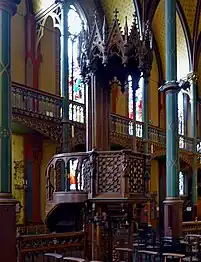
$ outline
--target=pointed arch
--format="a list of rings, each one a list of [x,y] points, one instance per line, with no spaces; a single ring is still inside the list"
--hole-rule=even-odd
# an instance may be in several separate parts
[[[189,63],[189,71],[192,71],[193,64],[192,57],[192,47],[190,33],[189,27],[181,5],[178,0],[177,0],[176,4],[177,12],[178,15],[182,26],[186,42],[188,55]]]

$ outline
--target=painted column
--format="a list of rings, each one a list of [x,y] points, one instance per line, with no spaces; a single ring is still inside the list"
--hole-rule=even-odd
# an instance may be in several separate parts
[[[178,127],[178,97],[179,87],[177,81],[177,76],[176,35],[176,0],[168,1],[170,0],[165,0],[165,13],[166,35],[166,83],[161,89],[166,92],[166,199],[164,202],[164,229],[165,237],[169,237],[172,239],[177,239],[181,237],[182,231],[182,202],[179,197],[179,158]]]
[[[193,165],[192,184],[192,198],[193,210],[192,215],[193,213],[193,218],[194,220],[197,216],[198,195],[197,175],[197,113],[196,106],[197,108],[196,97],[196,91],[197,79],[197,75],[193,72],[188,75],[188,78],[190,82],[191,88],[190,86],[191,92],[191,132],[193,140],[193,154],[194,152],[193,161]]]
[[[0,242],[1,244],[0,261],[4,261],[15,262],[16,260],[16,201],[12,199],[12,187],[11,183],[12,179],[12,141],[11,132],[12,114],[11,93],[12,95],[11,86],[11,17],[15,14],[17,6],[20,2],[20,0],[3,0],[5,1],[0,0],[0,37],[1,41],[0,48],[0,159],[0,228]]]
[[[69,151],[69,127],[68,123],[69,117],[69,71],[68,50],[68,18],[69,4],[64,0],[60,0],[62,6],[61,11],[61,85],[63,101],[62,110],[62,152],[64,153]],[[63,191],[65,188],[65,176],[67,172],[66,171],[64,167],[63,166],[61,173],[61,186],[60,190]]]
[[[149,79],[150,73],[148,70],[144,69],[142,79],[140,80],[143,88],[142,99],[142,113],[143,131],[144,149],[144,153],[147,154],[149,153],[148,134],[148,95]],[[151,218],[150,214],[151,214],[150,206],[150,202],[148,201],[143,211],[143,215],[147,216],[146,217],[146,219],[145,219],[148,224],[151,224]],[[149,174],[150,176],[150,170],[148,170]],[[146,64],[144,67],[146,68]],[[147,212],[144,211],[147,210]]]

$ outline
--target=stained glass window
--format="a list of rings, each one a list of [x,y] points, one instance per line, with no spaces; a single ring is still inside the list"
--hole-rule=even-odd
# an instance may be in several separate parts
[[[128,104],[129,118],[132,119],[133,119],[133,97],[132,82],[132,78],[129,74],[128,79]]]
[[[179,195],[184,195],[185,193],[185,178],[184,173],[180,171],[179,174]]]
[[[143,90],[142,77],[141,77],[139,82],[139,86],[137,90],[135,92],[135,109],[136,113],[135,115],[136,121],[142,122],[142,98]],[[132,119],[133,119],[133,96],[132,81],[132,77],[130,76],[128,76],[128,106],[129,118]],[[136,136],[141,137],[142,137],[142,129],[141,125],[136,124]],[[129,134],[132,135],[133,135],[133,125],[132,121],[130,121],[129,126]]]
[[[78,53],[79,35],[82,30],[82,20],[80,16],[76,10],[74,6],[71,5],[70,8],[68,15],[69,34],[68,45],[69,68],[69,100],[72,101],[69,106],[69,119],[78,122],[84,122],[84,109],[82,104],[84,104],[85,100],[84,84],[83,84],[81,76],[81,73],[78,62],[78,57],[77,59]]]
[[[183,94],[181,90],[178,95],[178,131],[179,135],[184,135],[184,109]],[[180,137],[179,140],[179,147],[182,148],[184,147],[184,141],[183,137]]]
[[[143,87],[142,82],[143,84],[143,79],[141,76],[139,83],[139,87],[136,91],[136,121],[142,122],[142,99],[143,91]]]
[[[81,172],[77,172],[78,162],[78,160],[70,160],[69,165],[70,163],[70,170],[69,168],[70,172],[69,176],[70,182],[69,180],[70,184],[70,190],[81,190],[83,186],[83,178],[80,173]]]

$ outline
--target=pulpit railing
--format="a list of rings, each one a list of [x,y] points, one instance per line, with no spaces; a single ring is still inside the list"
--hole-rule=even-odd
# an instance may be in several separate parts
[[[45,261],[44,253],[49,252],[54,253],[54,252],[62,254],[65,256],[72,256],[81,257],[85,256],[86,238],[84,232],[73,232],[69,233],[55,233],[51,234],[29,235],[17,235],[17,243],[16,247],[17,251],[17,262],[21,262],[26,261],[26,262],[39,261]]]
[[[52,157],[48,164],[46,171],[46,184],[47,200],[49,201],[53,200],[53,196],[55,192],[64,191],[66,192],[73,191],[73,192],[78,191],[89,192],[90,190],[89,186],[90,172],[91,171],[90,166],[91,165],[90,160],[90,154],[86,153],[61,153],[63,154],[58,154]]]
[[[131,150],[111,151],[94,151],[96,150],[84,153],[64,153],[53,156],[48,165],[46,171],[46,178],[47,200],[50,201],[54,200],[55,193],[60,191],[71,192],[76,192],[80,191],[88,194],[88,198],[92,198],[102,194],[109,194],[110,196],[121,197],[130,196],[139,194],[144,195],[147,188],[145,174],[147,169],[148,157],[149,156],[133,152]]]

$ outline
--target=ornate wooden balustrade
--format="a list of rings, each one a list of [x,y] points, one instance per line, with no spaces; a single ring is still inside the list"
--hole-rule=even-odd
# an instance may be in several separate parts
[[[58,96],[39,90],[25,86],[16,83],[12,83],[12,106],[13,120],[25,125],[53,139],[60,140],[61,136],[61,126],[62,104],[62,97]],[[70,101],[69,110],[69,130],[71,130],[71,125],[73,124],[75,128],[76,140],[82,143],[85,135],[84,127],[85,119],[85,105],[78,103],[74,101]]]
[[[41,90],[37,90],[33,88],[30,88],[26,86],[20,85],[16,83],[12,83],[12,101],[13,111],[16,112],[25,114],[36,117],[39,115],[47,119],[60,119],[61,111],[62,101],[61,97],[45,92]]]
[[[20,262],[24,261],[28,262],[35,261],[45,261],[44,255],[46,252],[50,252],[54,253],[55,252],[63,254],[66,256],[72,256],[81,257],[85,256],[86,248],[86,236],[84,232],[73,232],[69,233],[56,233],[52,234],[30,235],[17,235],[17,261]]]
[[[115,134],[121,141],[121,138],[131,139],[131,137],[133,134],[133,120],[123,117],[118,115],[112,114],[111,119],[111,124],[112,134]],[[157,144],[158,146],[165,147],[166,145],[166,134],[165,130],[159,128],[149,124],[148,127],[148,139],[150,143]],[[192,152],[193,150],[193,138],[186,137],[182,135],[179,135],[179,145],[180,149]],[[143,138],[144,136],[144,123],[136,121],[136,128],[135,133],[137,138]]]
[[[61,128],[62,98],[59,96],[53,95],[49,93],[31,88],[15,83],[13,83],[12,88],[13,120],[23,124],[53,139],[60,140],[61,136]],[[137,148],[139,152],[142,151],[142,143],[144,135],[144,124],[141,122],[136,122],[134,123],[132,119],[113,114],[111,116],[111,130],[110,139],[111,143],[118,144],[125,148],[131,148],[132,142],[133,130],[136,135]],[[85,144],[85,105],[78,103],[74,101],[70,101],[69,110],[69,131],[71,134],[71,126],[74,125],[74,133],[70,141],[70,148],[78,144]],[[166,143],[166,134],[164,130],[149,124],[148,127],[148,140],[150,152],[151,154],[158,150],[165,149]],[[191,138],[179,135],[179,146],[181,151],[192,152],[193,150],[193,138]],[[197,141],[198,152],[200,152],[200,140]],[[133,128],[135,123],[135,131]]]

